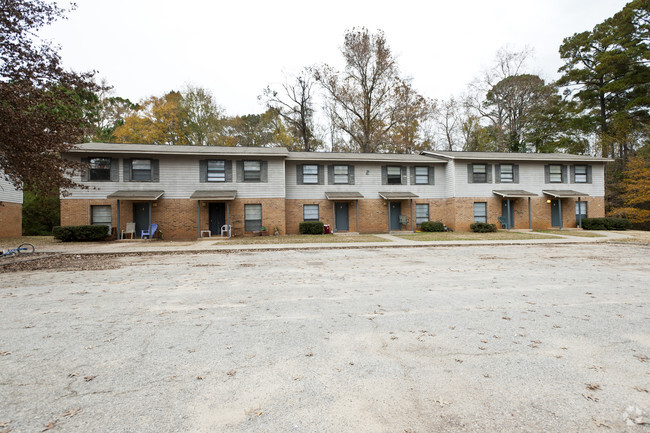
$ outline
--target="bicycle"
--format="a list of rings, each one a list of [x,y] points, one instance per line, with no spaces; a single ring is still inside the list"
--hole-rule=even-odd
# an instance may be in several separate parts
[[[30,243],[23,243],[16,248],[2,251],[2,257],[17,255],[29,255],[35,252],[35,246]]]

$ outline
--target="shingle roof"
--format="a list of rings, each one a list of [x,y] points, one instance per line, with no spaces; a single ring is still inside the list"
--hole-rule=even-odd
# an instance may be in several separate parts
[[[376,153],[354,153],[332,152],[289,152],[287,160],[294,161],[329,161],[336,162],[338,161],[345,162],[349,161],[354,162],[376,162],[417,163],[428,164],[435,163],[446,163],[446,160],[437,160],[426,156],[415,154],[398,154]]]
[[[607,158],[558,153],[520,153],[498,152],[473,152],[451,151],[424,151],[422,154],[434,157],[441,157],[447,159],[470,160],[489,160],[512,161],[568,161],[585,162],[589,161],[594,162],[608,162],[613,160]]]
[[[282,147],[264,148],[266,147],[238,147],[214,146],[161,145],[141,144],[105,143],[83,143],[76,145],[74,149],[70,150],[70,153],[81,153],[124,154],[181,155],[202,155],[209,156],[213,155],[236,156],[273,156],[286,157],[289,153],[287,149]]]

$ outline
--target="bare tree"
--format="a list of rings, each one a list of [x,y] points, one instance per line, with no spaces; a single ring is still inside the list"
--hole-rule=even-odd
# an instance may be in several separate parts
[[[328,65],[322,65],[314,70],[314,77],[322,86],[326,95],[332,102],[332,117],[336,126],[345,132],[356,150],[362,152],[376,152],[386,139],[387,134],[394,125],[396,106],[393,99],[395,88],[401,84],[398,78],[398,67],[382,31],[371,35],[366,28],[346,31],[344,44],[341,50],[345,60],[345,68],[343,72],[338,72]]]
[[[315,83],[311,68],[304,68],[298,75],[291,77],[286,77],[280,91],[275,90],[268,86],[259,98],[264,100],[268,108],[276,110],[279,116],[286,122],[299,145],[297,150],[310,151],[318,150],[321,143],[315,138],[313,119],[314,112],[313,107],[313,87]]]

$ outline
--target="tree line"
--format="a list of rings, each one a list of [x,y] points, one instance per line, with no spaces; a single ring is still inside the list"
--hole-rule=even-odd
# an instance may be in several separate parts
[[[57,51],[50,43],[33,37],[36,31],[71,12],[45,0],[8,0],[0,13],[0,75],[0,163],[8,180],[38,189],[67,189],[74,186],[65,174],[80,167],[57,158],[59,154],[80,141],[229,146],[281,146],[300,151],[328,151],[414,153],[431,149],[512,152],[563,152],[598,155],[615,159],[608,169],[608,211],[640,220],[650,220],[650,202],[626,186],[646,182],[650,157],[650,0],[634,0],[613,16],[589,30],[566,37],[558,50],[563,61],[558,81],[550,82],[530,71],[531,51],[503,49],[497,53],[492,67],[479,73],[463,93],[440,101],[422,95],[401,71],[384,33],[355,28],[345,32],[341,49],[342,69],[326,64],[307,65],[296,74],[287,74],[283,83],[268,86],[259,93],[264,112],[230,117],[209,90],[194,85],[134,102],[116,95],[107,82],[97,82],[93,73],[74,73],[63,68]]]

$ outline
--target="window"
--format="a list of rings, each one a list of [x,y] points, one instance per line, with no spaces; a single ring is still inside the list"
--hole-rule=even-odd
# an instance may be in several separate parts
[[[111,181],[111,158],[89,158],[90,167],[89,180],[92,181]]]
[[[587,202],[586,202],[580,201],[582,202],[577,202],[575,203],[576,213],[576,223],[578,226],[582,219],[587,218]]]
[[[563,182],[562,175],[562,165],[549,165],[549,182],[552,183],[561,183]]]
[[[303,207],[303,220],[306,221],[319,221],[319,207],[318,205],[310,204],[305,204]]]
[[[303,177],[303,184],[319,184],[318,173],[318,165],[302,165]]]
[[[152,167],[151,160],[147,159],[135,159],[131,161],[131,179],[134,181],[152,181]]]
[[[386,170],[387,176],[387,184],[401,184],[401,167],[399,166],[388,166]]]
[[[109,227],[109,235],[111,228],[111,205],[92,205],[91,208],[91,225],[104,225]]]
[[[427,204],[416,204],[416,224],[418,227],[424,222],[429,221],[429,205]]]
[[[574,167],[574,183],[587,183],[588,181],[588,177],[587,172],[588,170],[586,165],[577,165],[575,166]]]
[[[500,182],[503,183],[513,183],[514,181],[514,169],[512,164],[501,164],[500,167]]]
[[[483,202],[475,202],[474,205],[474,221],[475,223],[479,222],[486,223],[487,221],[487,203]]]
[[[256,231],[260,231],[262,226],[262,204],[246,204],[244,209],[245,219],[245,231],[248,232]]]
[[[333,170],[334,176],[334,184],[349,184],[349,166],[345,165],[335,165]]]
[[[415,184],[429,184],[429,168],[427,167],[415,167]]]
[[[208,160],[207,163],[207,182],[226,182],[226,169],[224,160]]]
[[[246,181],[261,181],[261,161],[243,161],[243,179],[246,183]]]
[[[486,164],[472,164],[472,183],[487,183],[487,168]]]

